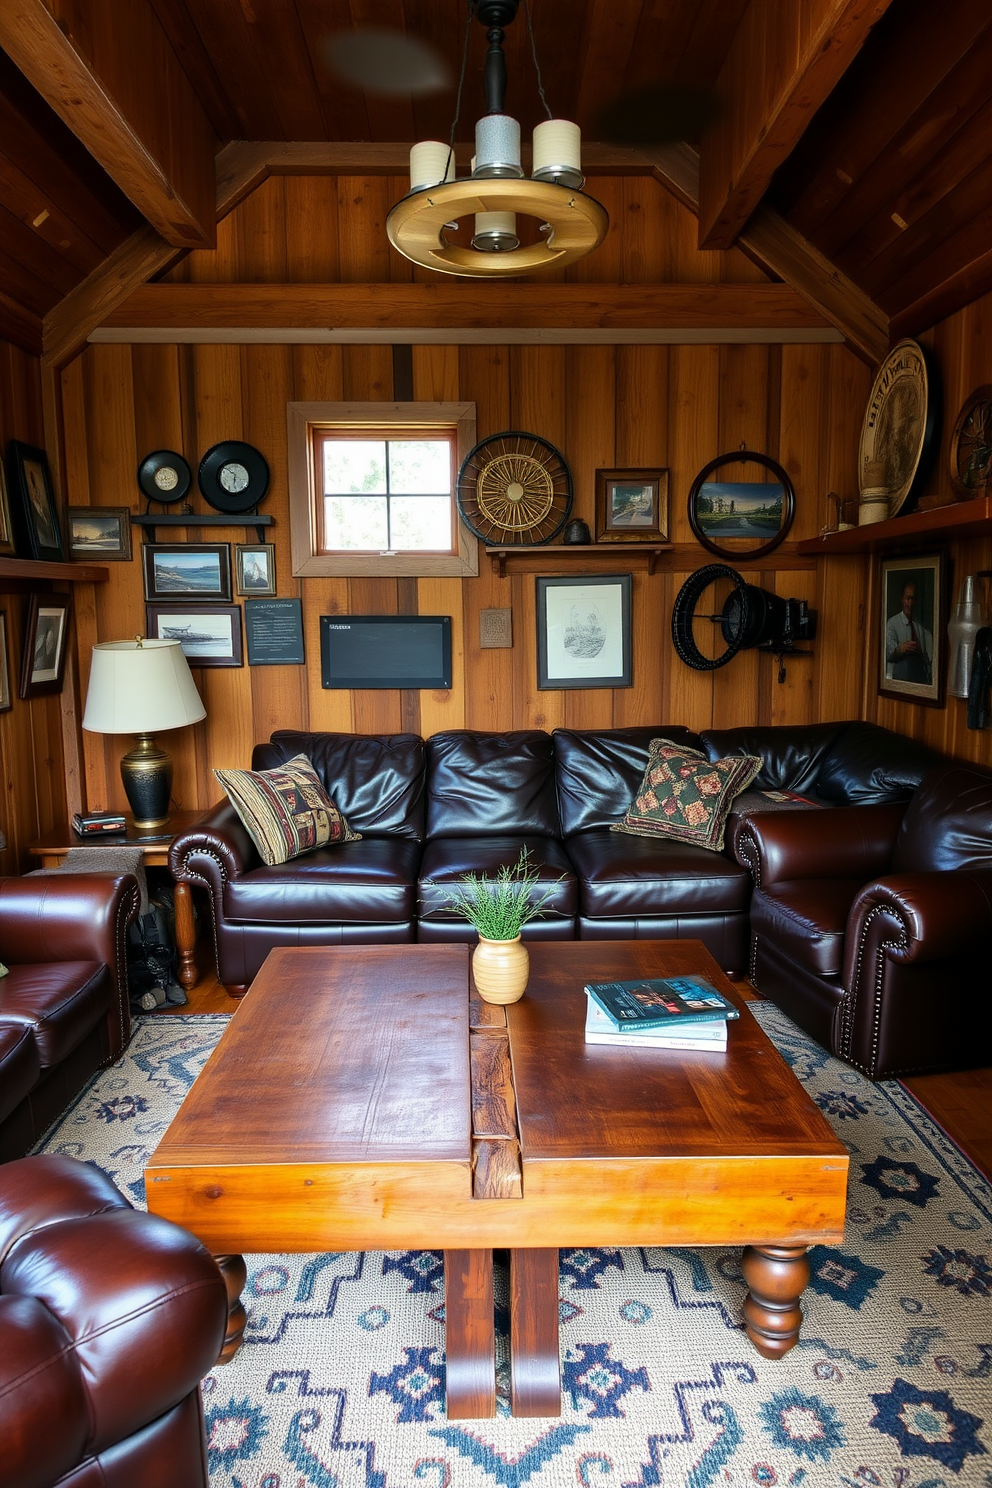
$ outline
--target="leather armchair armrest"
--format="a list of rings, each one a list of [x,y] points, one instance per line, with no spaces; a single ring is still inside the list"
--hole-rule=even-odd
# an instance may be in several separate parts
[[[237,878],[261,862],[258,852],[233,806],[226,799],[212,808],[189,829],[175,838],[170,848],[169,865],[173,877],[180,881],[207,884],[219,895],[224,881]]]
[[[98,961],[106,964],[114,974],[123,964],[125,931],[140,909],[137,882],[133,874],[66,874],[0,879],[0,959],[14,965],[62,961]]]
[[[845,984],[850,988],[870,922],[882,916],[892,928],[898,927],[898,940],[887,942],[887,952],[891,959],[902,964],[937,961],[971,954],[992,943],[992,872],[985,874],[958,871],[909,873],[888,877],[865,885],[852,905],[847,930]]]
[[[757,886],[763,888],[785,881],[826,878],[870,878],[884,873],[889,864],[906,803],[882,805],[759,813],[739,819],[729,846],[734,860],[750,870]]]

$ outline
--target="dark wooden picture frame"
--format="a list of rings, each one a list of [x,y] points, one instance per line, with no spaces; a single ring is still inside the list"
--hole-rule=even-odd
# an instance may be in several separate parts
[[[942,708],[945,698],[949,566],[946,551],[911,553],[878,559],[877,575],[878,691],[881,696]]]
[[[64,552],[47,456],[43,449],[13,439],[10,443],[10,471],[13,503],[12,510],[18,555],[38,561],[64,562]]]
[[[256,597],[276,596],[275,545],[271,543],[235,544],[235,579],[236,591],[239,596]]]
[[[0,458],[0,555],[14,556],[16,552],[14,536],[14,527],[12,519],[6,474],[3,462]]]
[[[688,519],[697,541],[710,552],[728,561],[758,558],[774,550],[787,536],[795,514],[795,492],[790,478],[784,468],[769,456],[746,450],[723,453],[704,466],[693,482],[688,497]],[[774,477],[774,482],[712,482],[710,477],[723,467],[742,464],[758,465]],[[772,487],[781,487],[777,528],[772,529],[769,502],[776,503]],[[753,500],[763,504],[750,511],[737,510],[737,502]],[[747,488],[752,485],[763,494],[750,497]],[[714,509],[713,502],[721,502],[721,509]],[[755,527],[753,534],[748,532],[749,525]]]
[[[230,603],[233,597],[230,550],[229,543],[146,543],[142,545],[143,570],[146,601],[168,603],[187,598],[197,603]],[[211,587],[216,566],[216,585]]]
[[[596,474],[596,538],[597,542],[668,541],[669,523],[669,469],[597,469]]]
[[[71,613],[71,597],[67,594],[30,594],[25,624],[21,674],[18,696],[22,699],[29,699],[48,694],[56,694],[62,692],[68,648],[68,636]]]
[[[67,539],[70,556],[77,560],[95,562],[131,561],[132,556],[131,513],[128,507],[71,507],[66,508]]]
[[[243,665],[241,610],[237,604],[224,606],[208,603],[164,604],[146,603],[146,631],[150,639],[179,639],[190,667],[205,668],[239,667]]]
[[[0,713],[12,709],[12,694],[9,661],[7,621],[7,613],[5,609],[0,609]]]
[[[538,690],[605,688],[623,688],[632,686],[632,575],[596,575],[536,578],[538,675]]]

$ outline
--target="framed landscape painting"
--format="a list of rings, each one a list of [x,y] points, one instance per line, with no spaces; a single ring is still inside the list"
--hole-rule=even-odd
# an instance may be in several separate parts
[[[130,561],[132,554],[130,509],[122,507],[70,507],[66,510],[69,550],[72,558],[106,561]]]
[[[638,541],[655,542],[668,540],[669,473],[667,469],[642,469],[604,470],[596,471],[596,540],[600,542]]]
[[[230,544],[159,544],[145,543],[142,547],[146,601],[169,600],[181,596],[228,602],[232,599]]]
[[[163,640],[178,640],[191,667],[239,667],[243,665],[241,611],[238,605],[222,606],[199,604],[165,605],[150,603],[146,605],[146,627],[148,637]]]

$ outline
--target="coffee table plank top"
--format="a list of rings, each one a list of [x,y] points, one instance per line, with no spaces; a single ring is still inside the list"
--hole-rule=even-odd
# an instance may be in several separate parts
[[[398,977],[396,947],[277,950],[271,953],[155,1154],[155,1165],[286,1163],[471,1163],[471,1114],[469,1102],[468,949],[465,945],[422,946],[403,946],[402,975]]]

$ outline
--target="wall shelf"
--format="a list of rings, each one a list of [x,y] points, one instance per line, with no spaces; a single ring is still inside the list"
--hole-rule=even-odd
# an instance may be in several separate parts
[[[253,514],[241,517],[224,514],[172,513],[163,514],[145,513],[131,515],[131,524],[145,528],[148,532],[148,541],[152,543],[156,541],[155,528],[160,527],[214,527],[255,528],[257,540],[261,545],[264,541],[263,529],[272,525],[273,519],[271,515]]]
[[[15,579],[28,581],[53,580],[96,583],[105,582],[110,578],[108,566],[85,562],[56,562],[0,557],[0,580]]]
[[[924,511],[799,542],[796,549],[803,556],[849,555],[922,546],[941,540],[967,536],[992,535],[992,497],[981,497]]]
[[[488,546],[484,549],[491,559],[493,570],[502,578],[506,576],[508,562],[515,571],[538,572],[555,568],[564,560],[575,559],[598,562],[604,559],[622,562],[628,568],[634,558],[644,559],[648,574],[654,574],[659,555],[673,549],[672,543],[610,542],[606,543],[519,545],[508,547]]]

